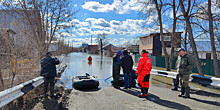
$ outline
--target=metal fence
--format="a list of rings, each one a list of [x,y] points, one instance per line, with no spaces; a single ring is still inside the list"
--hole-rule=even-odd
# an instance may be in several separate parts
[[[213,61],[212,59],[200,59],[203,71],[205,75],[215,76]],[[151,64],[155,67],[157,67],[166,68],[165,63],[165,57],[161,56],[149,56],[151,59],[153,64]],[[175,69],[175,65],[177,58],[175,57],[174,56],[172,64],[172,68],[170,69]],[[140,55],[135,55],[135,63],[138,63],[138,61],[140,57]],[[192,70],[193,73],[198,73],[197,67],[194,67]],[[220,60],[218,60],[219,67],[220,69]]]

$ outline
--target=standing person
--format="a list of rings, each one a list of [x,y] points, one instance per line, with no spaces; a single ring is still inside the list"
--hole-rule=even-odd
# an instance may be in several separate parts
[[[121,60],[124,76],[124,89],[131,88],[132,84],[132,72],[131,74],[133,65],[133,60],[131,56],[129,54],[128,56],[128,51],[126,50],[123,51],[123,56]]]
[[[177,66],[177,71],[179,75],[180,79],[181,91],[180,95],[177,96],[185,98],[190,98],[190,88],[188,84],[189,80],[189,75],[193,72],[191,71],[193,67],[193,61],[189,54],[185,53],[185,51],[182,47],[181,49],[179,49],[178,53],[180,57],[180,60],[177,60],[176,64]]]
[[[50,85],[50,95],[52,99],[54,97],[54,93],[55,77],[57,76],[56,65],[60,63],[58,59],[56,58],[52,58],[52,54],[51,52],[47,52],[46,55],[46,57],[41,60],[41,71],[40,75],[44,77],[44,96],[47,97],[48,95],[47,96],[48,88],[49,83]]]
[[[178,90],[179,84],[179,72],[176,76],[176,79],[173,79],[173,85],[174,87],[170,90],[177,91]],[[176,63],[176,68],[178,72],[179,66],[181,64],[178,63]],[[181,58],[178,54],[177,61],[176,62],[180,61]]]
[[[141,58],[139,59],[136,73],[138,74],[138,78],[137,79],[138,85],[139,85],[141,90],[141,94],[138,94],[138,97],[144,97],[148,96],[149,83],[150,73],[150,72],[152,68],[152,62],[150,58],[148,56],[148,52],[146,50],[142,50],[141,54]]]
[[[119,89],[120,89],[120,86],[118,85],[120,76],[120,72],[121,58],[120,58],[122,54],[123,53],[119,50],[115,56],[113,58],[113,76],[112,74],[113,78],[113,87]]]

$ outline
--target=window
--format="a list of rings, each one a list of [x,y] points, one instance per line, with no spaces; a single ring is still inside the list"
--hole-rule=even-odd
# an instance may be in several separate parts
[[[163,35],[164,41],[171,41],[171,36]],[[161,38],[161,37],[160,37]],[[160,39],[161,40],[161,39]]]
[[[141,38],[141,44],[144,45],[144,40],[145,39]]]
[[[148,37],[147,40],[147,42],[148,40],[147,45],[150,45],[150,37]]]

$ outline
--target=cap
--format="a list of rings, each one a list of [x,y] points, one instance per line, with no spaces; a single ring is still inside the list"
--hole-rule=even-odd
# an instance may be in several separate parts
[[[121,55],[123,53],[119,50],[117,53],[117,55]]]
[[[185,49],[181,48],[177,50],[179,51],[177,52],[184,51],[185,53]]]

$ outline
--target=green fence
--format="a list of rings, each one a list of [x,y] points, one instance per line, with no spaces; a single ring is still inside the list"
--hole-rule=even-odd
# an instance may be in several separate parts
[[[215,76],[214,69],[213,60],[211,59],[200,59],[203,71],[205,75],[208,75]],[[159,56],[148,56],[150,57],[152,61],[152,65],[156,67],[160,67],[164,68],[166,67],[165,64],[165,57]],[[177,59],[175,56],[173,59],[172,65],[172,69],[175,69],[175,64]],[[140,55],[135,55],[135,60],[136,66],[140,57]],[[194,67],[192,70],[193,73],[198,73],[197,67]],[[220,60],[218,60],[219,67],[220,69]]]

